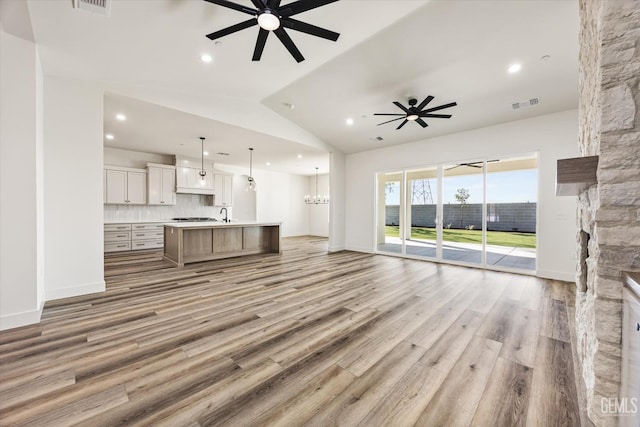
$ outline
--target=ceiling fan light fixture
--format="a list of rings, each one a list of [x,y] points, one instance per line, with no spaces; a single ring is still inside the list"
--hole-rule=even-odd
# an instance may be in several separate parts
[[[415,114],[411,114],[406,117],[407,120],[414,121],[418,119],[419,117],[419,115]]]
[[[271,10],[267,9],[259,13],[257,17],[258,25],[263,29],[270,31],[277,30],[280,26],[280,20],[278,16],[274,14]]]

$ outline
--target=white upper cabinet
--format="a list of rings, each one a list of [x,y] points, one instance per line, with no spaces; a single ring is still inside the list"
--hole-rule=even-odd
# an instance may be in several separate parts
[[[146,204],[146,171],[142,170],[109,166],[105,166],[105,204]]]
[[[148,204],[153,205],[176,205],[176,169],[174,166],[155,164],[147,164],[148,180]]]
[[[215,206],[232,206],[233,177],[232,175],[222,174],[214,174],[215,194]]]

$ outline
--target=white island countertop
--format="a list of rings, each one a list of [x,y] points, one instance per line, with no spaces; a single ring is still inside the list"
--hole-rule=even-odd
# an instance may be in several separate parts
[[[245,221],[233,221],[229,222],[215,221],[198,221],[194,222],[184,222],[164,223],[165,227],[180,228],[199,228],[222,227],[234,227],[241,226],[239,227],[254,226],[280,226],[283,222],[267,222]]]

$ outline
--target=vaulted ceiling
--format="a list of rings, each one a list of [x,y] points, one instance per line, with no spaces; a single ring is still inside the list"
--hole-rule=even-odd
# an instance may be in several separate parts
[[[105,88],[105,132],[117,136],[107,146],[167,154],[199,156],[199,136],[207,136],[211,152],[228,152],[225,163],[247,166],[246,147],[255,147],[255,166],[292,173],[312,174],[316,165],[326,172],[331,149],[349,153],[404,143],[577,107],[578,21],[577,1],[353,0],[343,0],[297,15],[300,20],[341,33],[337,43],[293,31],[288,32],[307,60],[298,64],[272,34],[268,40],[260,62],[251,62],[258,27],[253,27],[211,42],[205,35],[247,19],[247,15],[200,0],[113,0],[109,17],[73,8],[71,0],[29,0],[28,6],[45,74],[93,81]],[[376,126],[385,119],[372,114],[401,112],[391,102],[407,103],[408,96],[420,99],[434,95],[433,106],[456,101],[458,105],[447,110],[452,119],[429,119],[427,129],[413,122],[396,131],[397,123]],[[539,97],[537,106],[513,110],[512,103]],[[509,74],[506,69],[514,62],[523,65],[519,73]],[[128,114],[125,123],[113,119],[116,112]],[[208,52],[214,61],[204,64],[199,57]]]

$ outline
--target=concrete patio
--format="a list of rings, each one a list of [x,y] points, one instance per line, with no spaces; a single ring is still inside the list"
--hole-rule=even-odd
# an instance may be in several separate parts
[[[487,265],[532,271],[536,269],[536,248],[524,248],[509,246],[486,245],[486,261]],[[482,263],[482,245],[470,243],[443,242],[443,260],[477,264]],[[406,241],[406,255],[436,259],[436,242],[431,240],[422,240],[412,239]],[[401,253],[401,239],[396,237],[386,237],[386,242],[377,246],[377,252]]]

